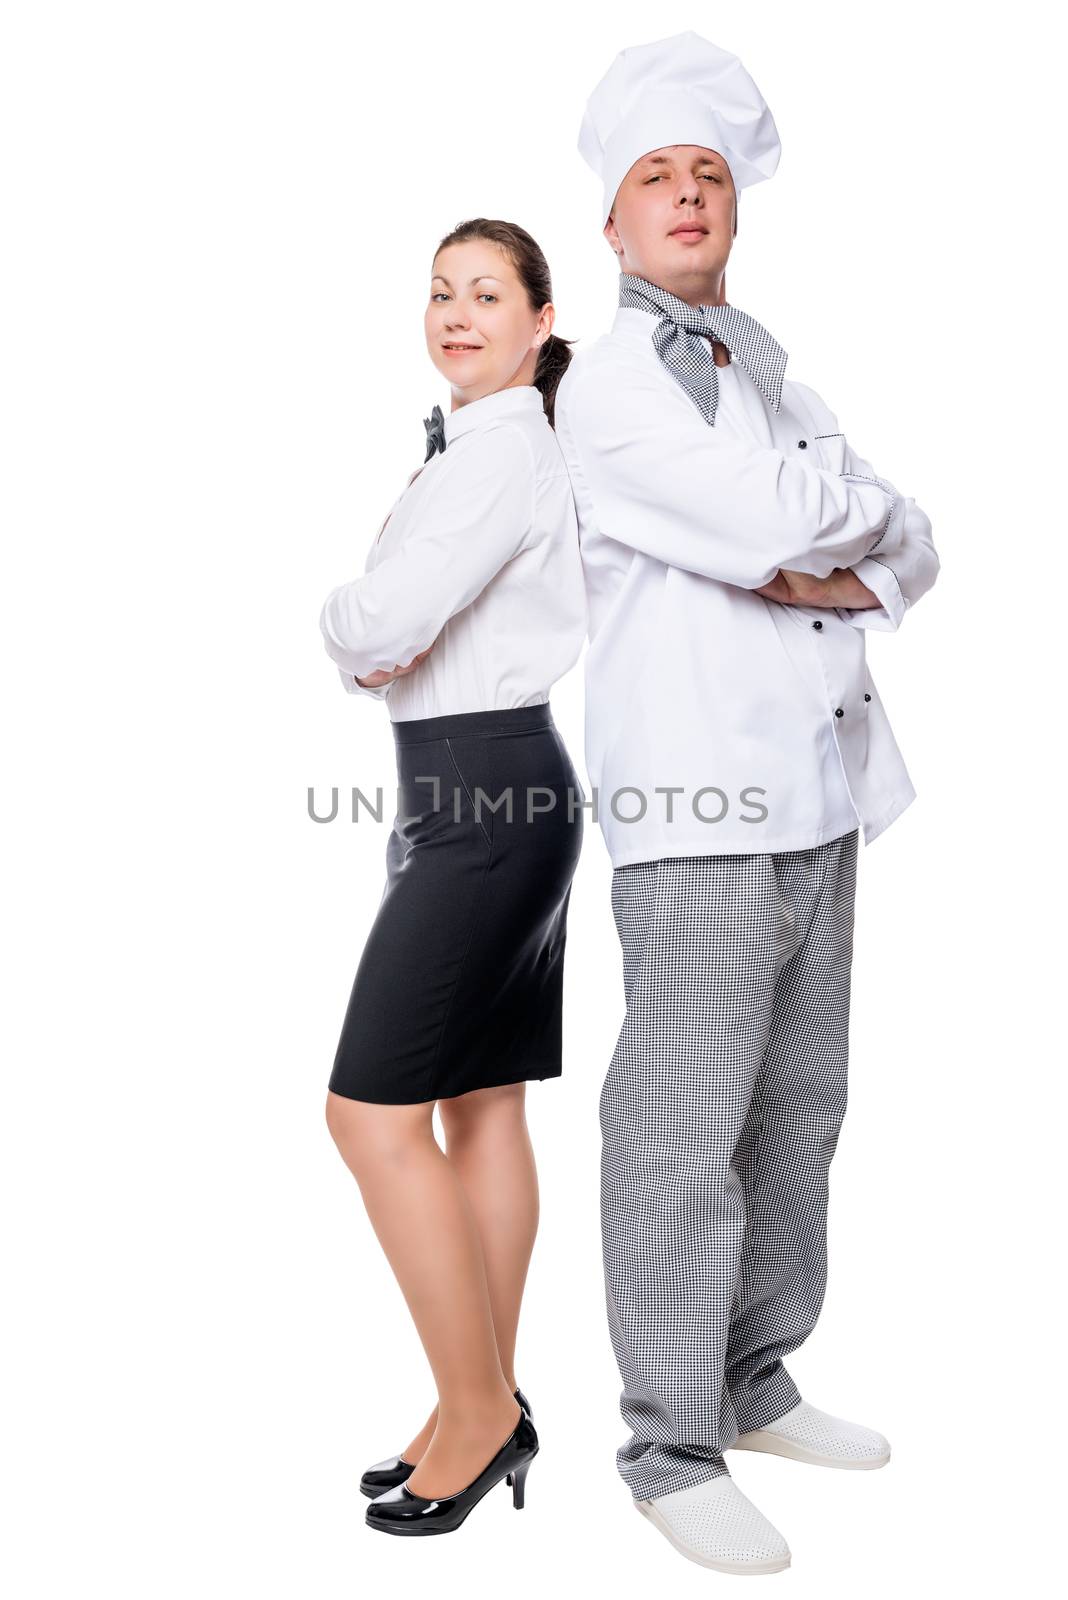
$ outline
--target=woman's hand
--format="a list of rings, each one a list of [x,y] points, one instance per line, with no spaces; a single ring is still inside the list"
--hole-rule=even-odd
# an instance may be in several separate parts
[[[398,665],[391,671],[378,670],[363,679],[355,675],[355,682],[363,688],[376,688],[384,685],[415,670],[430,653],[436,640],[428,648],[415,656],[411,662],[404,666]]]

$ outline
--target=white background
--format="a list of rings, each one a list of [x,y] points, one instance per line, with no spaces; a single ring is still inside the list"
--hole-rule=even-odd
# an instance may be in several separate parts
[[[938,585],[893,637],[869,635],[870,660],[920,797],[859,862],[849,1112],[832,1175],[830,1287],[818,1330],[789,1365],[809,1400],[887,1432],[895,1457],[877,1474],[832,1473],[770,1457],[733,1457],[736,1480],[788,1536],[795,1565],[774,1583],[800,1596],[898,1595],[905,1584],[1052,1592],[1061,1539],[1040,1508],[1058,1448],[1060,1255],[1051,1223],[1062,1167],[1063,793],[1053,760],[1063,716],[1062,259],[1052,248],[1062,172],[1059,63],[1035,5],[539,5],[178,3],[6,5],[0,53],[3,305],[5,1024],[5,1434],[8,1592],[19,1595],[338,1597],[367,1592],[537,1595],[575,1578],[609,1593],[695,1592],[732,1582],[688,1563],[631,1509],[612,1457],[623,1437],[599,1266],[597,1098],[624,1008],[606,850],[591,826],[571,903],[563,1079],[527,1091],[542,1180],[542,1219],[521,1330],[518,1372],[543,1439],[521,1516],[500,1488],[452,1538],[403,1543],[365,1529],[360,1469],[403,1446],[433,1406],[433,1385],[400,1296],[323,1121],[326,1079],[357,958],[381,892],[386,826],[311,823],[306,790],[394,781],[386,709],[343,693],[317,632],[322,597],[351,575],[424,447],[423,416],[449,396],[425,353],[421,322],[436,241],[463,217],[516,219],[539,239],[553,267],[559,333],[591,342],[615,312],[615,262],[598,229],[599,186],[574,149],[584,98],[621,47],[692,27],[742,56],[771,105],[785,149],[776,178],[743,191],[727,296],[770,327],[862,452],[930,512],[943,565]],[[553,690],[554,715],[582,771],[581,667]]]

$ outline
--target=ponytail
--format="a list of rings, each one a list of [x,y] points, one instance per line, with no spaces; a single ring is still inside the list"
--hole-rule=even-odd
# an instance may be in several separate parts
[[[555,396],[558,385],[572,358],[570,345],[575,341],[569,341],[551,333],[540,350],[533,380],[534,386],[541,392],[545,413],[551,425],[555,426]]]

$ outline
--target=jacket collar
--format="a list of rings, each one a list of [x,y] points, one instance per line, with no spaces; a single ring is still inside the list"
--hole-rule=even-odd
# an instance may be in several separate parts
[[[647,349],[660,366],[652,341],[661,319],[657,314],[641,308],[618,306],[610,332],[612,337],[620,339],[629,346]],[[741,363],[732,356],[728,364],[738,373],[744,370]]]
[[[611,330],[613,336],[622,338],[626,343],[638,346],[651,346],[653,336],[659,326],[661,318],[657,313],[636,307],[618,306]],[[733,356],[729,364],[734,365]]]
[[[637,307],[618,306],[615,315],[611,330],[612,335],[622,337],[626,342],[637,345],[650,344],[661,319],[656,313]]]
[[[542,392],[532,385],[519,385],[505,388],[464,404],[444,417],[444,432],[447,445],[459,435],[477,428],[504,415],[540,412],[544,414]]]

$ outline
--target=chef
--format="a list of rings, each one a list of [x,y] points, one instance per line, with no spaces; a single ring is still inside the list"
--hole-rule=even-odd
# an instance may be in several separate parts
[[[764,326],[728,300],[725,269],[736,232],[738,191],[775,174],[781,148],[770,110],[739,59],[690,31],[621,51],[588,100],[578,147],[603,183],[602,230],[619,263],[619,301],[611,331],[576,355],[556,395],[556,427],[576,496],[588,605],[586,761],[613,870],[612,903],[623,954],[626,1014],[601,1095],[603,1248],[608,1322],[623,1382],[621,1413],[631,1432],[616,1461],[637,1508],[687,1557],[722,1571],[765,1572],[789,1565],[787,1540],[734,1484],[724,1452],[749,1448],[831,1468],[876,1469],[890,1457],[883,1435],[810,1405],[783,1364],[814,1327],[825,1292],[827,1173],[844,1116],[856,858],[916,797],[864,654],[867,629],[896,632],[939,572],[927,514],[857,452],[816,390],[785,376],[787,352]]]

